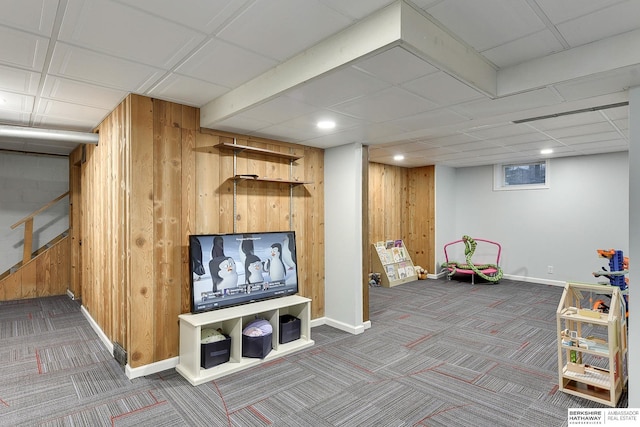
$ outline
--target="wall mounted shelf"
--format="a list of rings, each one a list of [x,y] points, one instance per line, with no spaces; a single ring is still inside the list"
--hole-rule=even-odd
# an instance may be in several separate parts
[[[232,179],[239,182],[244,181],[255,181],[262,182],[281,183],[291,185],[296,185],[311,184],[312,182],[299,181],[293,180],[274,178],[266,178],[254,176],[240,175],[235,175]]]
[[[265,149],[238,144],[228,143],[221,143],[214,146],[217,147],[215,148],[232,150],[237,153],[240,152],[244,152],[244,151],[258,154],[262,154],[274,157],[277,157],[294,161],[299,159],[304,156],[301,156]]]

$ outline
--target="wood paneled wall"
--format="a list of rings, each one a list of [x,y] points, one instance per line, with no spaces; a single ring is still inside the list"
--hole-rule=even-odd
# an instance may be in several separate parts
[[[369,162],[369,243],[391,239],[403,239],[414,263],[427,269],[430,274],[435,272],[435,170],[433,166],[414,168],[406,168]]]
[[[178,314],[190,311],[189,295],[188,234],[226,232],[295,230],[297,235],[300,294],[312,298],[312,318],[324,316],[324,223],[323,150],[279,142],[199,129],[199,109],[135,95],[131,95],[99,126],[100,140],[99,146],[86,148],[85,162],[81,162],[78,185],[71,184],[71,190],[81,192],[79,224],[82,244],[79,248],[82,281],[81,292],[84,306],[110,339],[121,344],[129,354],[129,364],[133,368],[177,356],[179,343]],[[304,156],[292,164],[277,158],[243,154],[238,154],[236,167],[237,173],[250,173],[273,178],[294,178],[313,183],[292,187],[279,183],[243,182],[238,184],[234,210],[233,183],[233,152],[215,147],[219,142],[231,142],[240,143]]]
[[[70,275],[68,259],[69,259],[69,237],[65,236],[54,240],[50,247],[42,250],[33,258],[14,273],[0,279],[0,301],[6,301],[58,295],[64,295],[69,285]]]

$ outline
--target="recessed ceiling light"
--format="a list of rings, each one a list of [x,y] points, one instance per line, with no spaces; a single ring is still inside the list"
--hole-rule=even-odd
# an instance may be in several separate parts
[[[553,153],[553,150],[551,149],[543,149],[539,152],[544,155],[545,154],[549,154]]]
[[[400,161],[405,159],[404,155],[396,155],[392,158],[396,161]]]
[[[335,128],[336,124],[334,121],[326,120],[324,121],[320,121],[317,123],[317,127],[321,129],[331,129]]]

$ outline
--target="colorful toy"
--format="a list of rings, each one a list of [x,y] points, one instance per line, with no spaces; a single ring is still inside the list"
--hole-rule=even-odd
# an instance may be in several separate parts
[[[623,256],[622,250],[608,249],[596,249],[599,257],[609,259],[609,270],[602,266],[602,271],[593,272],[594,277],[606,277],[610,282],[599,283],[603,285],[618,286],[623,296],[623,300],[626,308],[626,315],[628,318],[628,291],[627,289],[629,282],[624,276],[629,273],[629,258]],[[608,312],[609,308],[602,300],[597,300],[593,305],[593,309],[603,312]]]

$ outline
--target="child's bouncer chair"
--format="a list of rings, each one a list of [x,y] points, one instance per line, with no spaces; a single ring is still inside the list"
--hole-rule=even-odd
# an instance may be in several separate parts
[[[501,245],[496,242],[479,238],[474,239],[466,235],[461,239],[445,244],[444,249],[445,257],[445,261],[442,265],[443,270],[448,271],[447,277],[449,281],[455,274],[464,274],[471,275],[471,283],[474,284],[474,277],[476,275],[492,283],[498,283],[504,275],[502,269],[499,265],[501,252]],[[473,262],[472,258],[477,248],[478,242],[482,242],[487,244],[484,249],[488,248],[495,256],[495,262],[481,264]],[[449,251],[453,252],[454,248],[458,248],[460,244],[464,244],[465,263],[450,261],[449,256]]]

